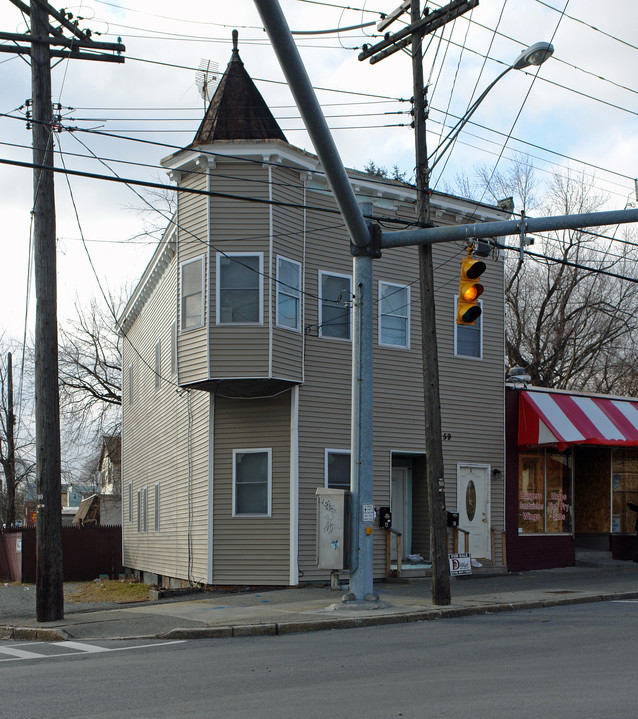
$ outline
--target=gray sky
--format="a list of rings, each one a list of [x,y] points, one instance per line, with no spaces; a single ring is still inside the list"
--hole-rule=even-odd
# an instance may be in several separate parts
[[[541,40],[553,42],[556,54],[538,72],[510,72],[489,95],[449,155],[433,174],[434,186],[480,164],[505,168],[509,159],[525,152],[543,179],[552,170],[586,172],[609,198],[606,209],[619,209],[636,200],[634,189],[638,151],[636,74],[638,2],[580,0],[481,0],[480,6],[425,43],[424,74],[430,85],[429,149],[437,146],[443,125],[453,124],[471,102],[528,45]],[[191,141],[205,108],[196,86],[196,71],[202,59],[216,61],[222,72],[231,56],[231,29],[238,28],[241,58],[292,144],[313,151],[252,1],[216,2],[193,0],[180,6],[161,0],[93,0],[68,8],[97,39],[126,44],[126,64],[63,60],[53,70],[53,101],[62,104],[63,126],[81,129],[55,135],[65,155],[65,167],[144,180],[168,181],[158,160]],[[403,51],[374,66],[357,60],[360,45],[377,41],[362,34],[370,29],[296,38],[309,74],[325,112],[345,165],[361,169],[368,160],[412,174],[414,149],[410,124],[411,59]],[[101,293],[80,236],[84,237],[101,286],[112,291],[136,282],[153,250],[152,244],[127,241],[142,231],[143,217],[126,207],[143,204],[127,186],[79,178],[56,177],[56,187],[60,318],[69,317],[76,296],[82,303]],[[0,202],[4,227],[0,271],[0,331],[21,338],[27,309],[27,282],[32,184],[31,171],[0,164]],[[30,134],[24,122],[24,102],[30,95],[30,70],[24,58],[2,53],[0,57],[0,157],[30,162]],[[328,30],[376,20],[399,5],[399,0],[363,0],[345,11],[339,1],[282,0],[282,5],[292,30]],[[26,27],[16,6],[5,0],[0,5],[0,28],[6,32],[24,32]],[[35,302],[32,296],[28,304],[29,327],[33,325]],[[98,130],[118,137],[106,137],[85,130]],[[79,227],[71,198],[78,210]]]

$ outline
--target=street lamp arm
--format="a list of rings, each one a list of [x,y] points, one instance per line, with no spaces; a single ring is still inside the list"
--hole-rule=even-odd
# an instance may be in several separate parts
[[[490,83],[484,91],[470,107],[459,121],[454,126],[428,158],[429,170],[431,172],[445,154],[484,99],[491,90],[510,70],[514,69],[513,65],[508,67]]]

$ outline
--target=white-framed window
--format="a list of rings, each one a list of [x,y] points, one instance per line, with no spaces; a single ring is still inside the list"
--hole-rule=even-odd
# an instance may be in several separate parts
[[[160,389],[161,383],[161,341],[158,340],[155,346],[154,365],[154,387],[156,391]]]
[[[459,356],[480,359],[482,359],[482,344],[483,334],[482,330],[484,314],[482,312],[473,325],[458,325],[454,319],[455,334],[454,337],[454,350],[455,356]],[[454,318],[456,318],[457,306],[458,297],[454,306]],[[477,302],[483,310],[483,304],[481,299]]]
[[[324,483],[326,487],[330,488],[350,490],[351,482],[351,464],[350,460],[351,456],[349,450],[331,449],[325,449],[325,478]]]
[[[148,524],[147,525],[148,515],[148,488],[145,487],[137,491],[137,530],[139,533],[143,533],[147,532]]]
[[[134,405],[134,369],[133,363],[130,363],[128,370],[128,401],[129,405]]]
[[[173,322],[171,329],[171,375],[174,375],[177,371],[177,322]]]
[[[263,253],[217,253],[217,323],[221,325],[236,324],[263,324]]]
[[[351,327],[352,281],[350,276],[319,271],[319,290],[320,294],[319,309],[319,336],[348,340],[351,340]]]
[[[128,498],[128,521],[133,523],[133,486],[131,481],[128,484],[128,494],[127,492]]]
[[[156,483],[154,486],[154,531],[160,531],[160,484]]]
[[[278,255],[277,260],[277,284],[276,325],[300,332],[301,328],[301,264]]]
[[[379,345],[409,348],[410,344],[410,287],[386,282],[379,282]]]
[[[181,293],[181,330],[188,330],[204,326],[204,280],[205,258],[202,256],[197,258],[183,262],[181,266],[181,279],[180,283]]]
[[[233,449],[233,516],[256,516],[267,517],[271,516],[272,488],[272,449]]]

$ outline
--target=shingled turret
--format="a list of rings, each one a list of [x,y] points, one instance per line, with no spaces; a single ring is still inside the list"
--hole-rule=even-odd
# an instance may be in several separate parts
[[[193,141],[193,145],[205,145],[217,141],[242,140],[287,140],[257,88],[245,69],[238,52],[238,31],[233,29],[233,49],[231,59],[209,105],[208,109]]]

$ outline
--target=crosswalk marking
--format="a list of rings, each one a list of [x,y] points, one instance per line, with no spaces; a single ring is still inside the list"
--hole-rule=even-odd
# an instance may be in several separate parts
[[[81,652],[89,653],[93,653],[106,652],[111,651],[110,649],[88,644],[70,641],[63,641],[59,642],[53,642],[52,645],[59,646],[65,648],[75,649]]]
[[[26,659],[41,658],[48,656],[47,655],[15,648],[5,646],[0,648],[0,653],[7,654],[13,657],[18,658]]]
[[[44,653],[35,651],[16,648],[12,645],[6,645],[0,646],[0,662],[34,659],[48,659],[60,657],[81,655],[148,648],[152,648],[185,642],[187,640],[174,640],[169,641],[123,646],[103,647],[82,642],[67,641],[42,643],[38,642],[25,644],[21,646],[29,646],[58,647],[65,650],[61,652]]]

